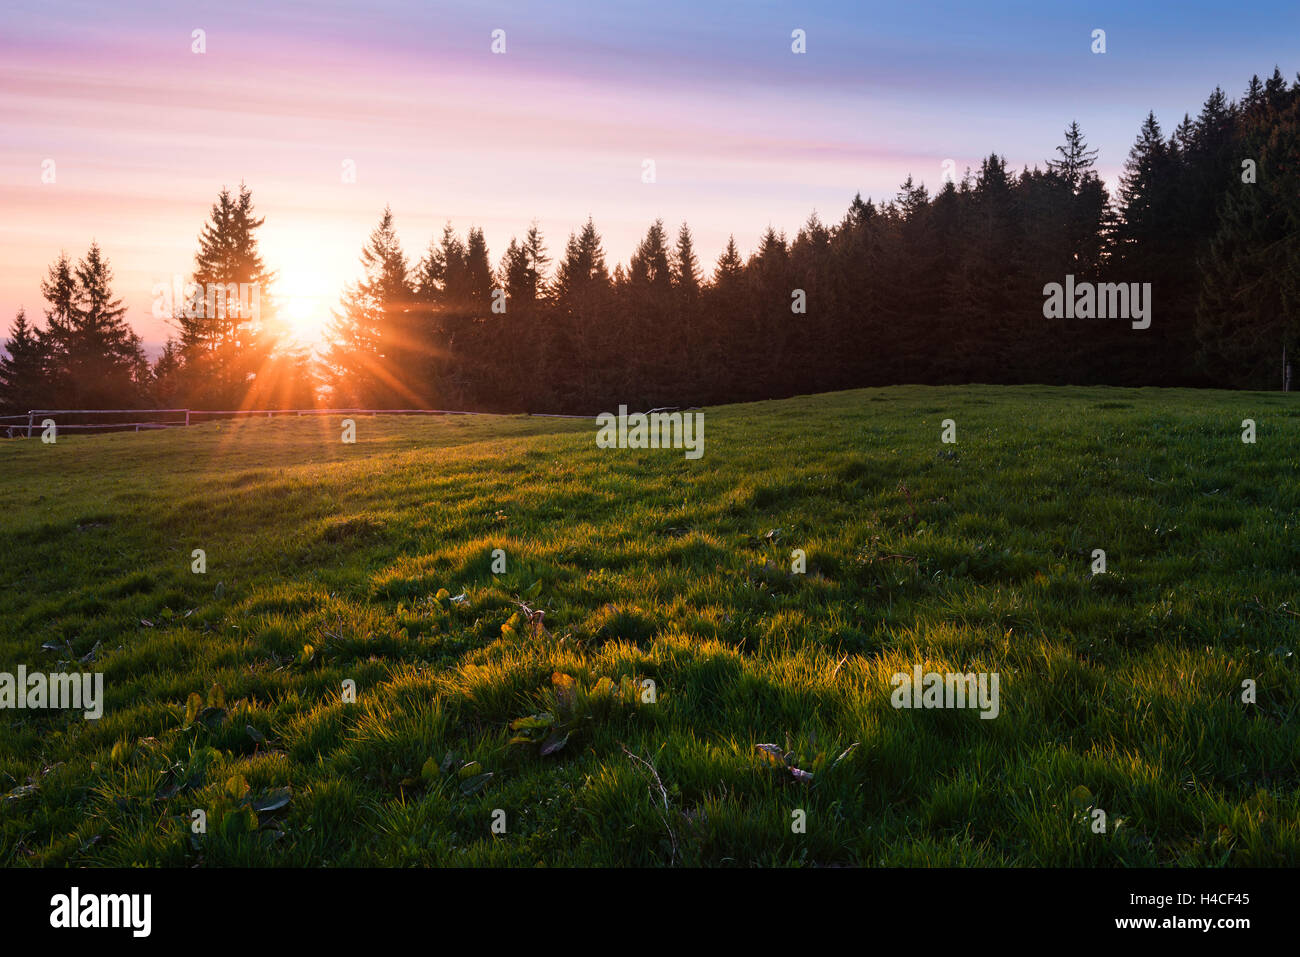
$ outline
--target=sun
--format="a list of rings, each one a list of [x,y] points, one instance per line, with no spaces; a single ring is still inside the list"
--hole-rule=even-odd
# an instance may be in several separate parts
[[[285,312],[285,320],[289,333],[299,344],[316,346],[320,344],[324,338],[326,319],[322,314],[323,310],[314,297],[299,295],[287,300]]]
[[[316,349],[323,345],[330,319],[331,295],[326,291],[329,287],[326,278],[309,270],[295,269],[286,269],[277,282],[277,295],[281,309],[280,313],[289,334],[298,344]]]

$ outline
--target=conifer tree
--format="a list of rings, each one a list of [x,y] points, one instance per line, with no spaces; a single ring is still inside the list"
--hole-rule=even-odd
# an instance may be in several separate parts
[[[266,267],[260,252],[257,234],[265,219],[255,215],[251,192],[242,182],[236,194],[223,186],[200,233],[193,276],[183,301],[174,305],[182,363],[183,395],[189,403],[208,408],[231,409],[268,407],[278,395],[303,401],[302,384],[283,381],[303,374],[301,356],[286,355],[291,349],[286,330],[276,318],[273,291],[274,273]]]
[[[1300,170],[1300,99],[1298,95],[1288,108],[1266,120],[1257,120],[1248,132],[1240,152],[1258,158],[1255,182],[1237,182],[1227,194],[1208,254],[1203,258],[1195,324],[1202,366],[1218,380],[1237,387],[1261,389],[1280,387],[1286,368],[1300,366],[1300,196],[1294,171]]]
[[[93,242],[85,257],[73,269],[65,254],[51,267],[42,289],[49,305],[46,312],[49,327],[43,337],[47,347],[50,402],[62,408],[135,408],[141,401],[146,367],[140,340],[125,321],[126,310],[112,292],[112,271],[98,244]]]
[[[46,349],[39,331],[27,321],[25,311],[20,308],[10,329],[8,338],[3,343],[4,354],[0,356],[0,411],[4,414],[19,414],[35,408],[45,407],[47,401],[48,373]]]
[[[173,406],[181,399],[183,384],[183,356],[179,342],[174,338],[168,338],[162,351],[151,367],[149,392],[154,403],[164,408]]]
[[[383,408],[423,407],[427,400],[426,377],[421,360],[429,344],[413,325],[413,318],[421,315],[415,304],[408,275],[409,267],[397,236],[391,209],[386,207],[377,226],[373,229],[360,255],[364,276],[345,290],[340,310],[335,313],[331,331],[331,345],[325,360],[334,404],[349,407]]]
[[[547,251],[544,240],[537,223],[534,221],[528,230],[521,248],[523,252],[526,266],[527,288],[524,298],[531,302],[538,302],[545,299],[548,293],[546,275],[551,259]]]
[[[1073,189],[1077,190],[1082,179],[1094,166],[1098,150],[1089,150],[1077,121],[1073,121],[1065,133],[1065,143],[1056,148],[1061,158],[1057,160],[1049,160],[1047,164],[1049,170],[1062,177]]]

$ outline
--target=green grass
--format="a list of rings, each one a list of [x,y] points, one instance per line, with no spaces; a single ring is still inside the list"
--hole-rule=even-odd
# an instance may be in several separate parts
[[[64,712],[0,711],[0,861],[46,865],[1276,865],[1300,863],[1300,786],[1297,405],[1282,395],[1161,390],[903,387],[706,410],[705,457],[689,462],[680,450],[597,450],[594,423],[517,417],[357,418],[358,443],[344,446],[336,419],[251,420],[171,431],[0,443],[0,671],[101,669],[108,703],[99,722]],[[889,677],[919,662],[928,670],[998,672],[1002,714],[990,721],[969,710],[894,710]],[[558,752],[541,754],[551,729],[511,730],[513,720],[549,710],[569,735]],[[755,747],[774,742],[813,778],[802,782]],[[958,445],[940,444],[942,419],[956,420]],[[253,815],[247,805],[286,796],[287,806]],[[1258,443],[1241,442],[1241,419],[1258,421]],[[807,551],[807,574],[790,574],[793,548]],[[1092,549],[1106,550],[1108,573],[1091,575]],[[190,572],[192,549],[206,549],[207,574]],[[191,810],[207,812],[207,834],[191,834]],[[1107,812],[1106,833],[1093,833],[1089,808]],[[507,572],[492,574],[492,549],[506,550]],[[1243,680],[1257,682],[1257,704],[1241,702]],[[806,833],[791,832],[793,810],[806,811]],[[345,678],[356,682],[356,703],[341,701]],[[506,833],[492,833],[494,809],[505,811]],[[516,603],[545,613],[539,630]]]

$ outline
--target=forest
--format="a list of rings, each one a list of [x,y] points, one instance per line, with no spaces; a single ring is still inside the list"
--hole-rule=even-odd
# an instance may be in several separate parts
[[[624,404],[635,409],[696,406],[891,384],[1025,383],[1282,389],[1300,328],[1300,74],[1290,85],[1276,68],[1265,81],[1253,76],[1238,101],[1218,89],[1169,133],[1149,113],[1126,160],[1118,195],[1111,195],[1095,170],[1096,154],[1075,122],[1045,164],[1015,171],[995,152],[933,193],[909,175],[894,196],[876,201],[855,196],[838,223],[811,215],[793,237],[769,228],[746,258],[733,237],[714,265],[700,262],[689,225],[651,224],[627,263],[609,264],[596,223],[589,220],[552,253],[536,222],[507,246],[494,268],[481,228],[460,235],[449,225],[416,257],[404,251],[393,210],[385,208],[361,253],[363,276],[345,290],[319,355],[294,341],[276,315],[275,276],[258,249],[259,218],[248,185],[222,189],[200,234],[192,280],[201,286],[234,283],[261,289],[257,316],[239,308],[187,310],[173,304],[172,339],[151,363],[113,290],[111,265],[95,243],[77,262],[62,254],[43,281],[44,317],[15,316],[0,356],[0,412],[14,414],[37,408],[384,408],[592,414]],[[1043,297],[1069,277],[1071,283],[1140,284],[1150,313],[1146,328],[1117,319],[1048,318]]]

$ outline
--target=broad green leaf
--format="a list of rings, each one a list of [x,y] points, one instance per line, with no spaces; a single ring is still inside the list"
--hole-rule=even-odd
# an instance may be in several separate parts
[[[222,818],[221,829],[226,837],[231,838],[256,831],[259,825],[258,817],[249,807],[240,807],[226,812]]]
[[[556,720],[552,712],[543,712],[541,713],[516,719],[511,724],[509,729],[514,730],[537,728],[546,728],[552,726]]]
[[[478,792],[490,781],[493,776],[493,772],[486,772],[471,778],[463,783],[461,789],[463,794],[468,796]]]
[[[270,791],[253,801],[251,807],[256,813],[269,813],[283,808],[290,803],[292,795],[291,789],[286,787]]]
[[[250,791],[249,786],[243,775],[237,774],[232,776],[225,782],[224,789],[227,795],[236,799],[241,799]]]
[[[556,752],[563,748],[567,742],[569,736],[568,732],[561,732],[557,730],[550,735],[543,744],[540,750],[541,756],[546,756]]]

